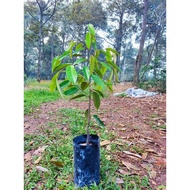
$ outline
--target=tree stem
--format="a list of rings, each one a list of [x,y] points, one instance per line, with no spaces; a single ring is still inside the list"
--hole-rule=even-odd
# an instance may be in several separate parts
[[[89,105],[88,110],[88,122],[86,132],[87,132],[87,136],[86,145],[89,145],[90,141],[90,132],[89,131],[91,119],[91,96],[92,92],[91,87],[91,76],[89,79],[90,86],[89,84],[89,102],[88,107]]]

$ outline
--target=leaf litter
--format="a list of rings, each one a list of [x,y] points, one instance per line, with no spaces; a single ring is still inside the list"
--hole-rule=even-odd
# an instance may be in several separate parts
[[[157,189],[158,186],[166,185],[166,128],[161,128],[162,125],[166,125],[166,94],[160,94],[156,96],[141,98],[121,97],[117,97],[110,95],[110,97],[102,100],[99,117],[104,121],[107,132],[113,132],[116,134],[114,139],[112,141],[106,140],[101,141],[101,148],[107,148],[111,155],[110,144],[115,143],[117,146],[124,147],[128,146],[118,154],[112,155],[113,161],[116,160],[120,162],[118,172],[122,175],[144,175],[151,176],[150,184],[152,189]],[[37,117],[35,114],[25,115],[24,118],[24,130],[25,134],[38,134],[40,131],[40,125],[47,129],[47,123],[51,121],[58,121],[61,119],[55,114],[49,114],[51,113],[55,113],[63,107],[68,108],[75,108],[85,110],[87,107],[87,102],[83,102],[62,100],[51,102],[43,103],[40,108],[40,112],[37,113]],[[131,83],[120,83],[114,87],[114,93],[121,92],[133,86]],[[33,154],[29,151],[24,154],[25,163],[31,161]],[[41,147],[34,153],[40,157],[38,157],[39,161],[42,153],[45,149]],[[60,125],[56,126],[66,131],[66,126]],[[123,178],[117,178],[117,183],[122,182]],[[108,154],[107,159],[111,158]]]

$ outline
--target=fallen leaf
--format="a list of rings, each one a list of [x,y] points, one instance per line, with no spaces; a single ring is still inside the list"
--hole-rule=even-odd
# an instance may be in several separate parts
[[[118,178],[117,177],[115,182],[118,184],[120,184],[124,183],[123,179]]]
[[[147,157],[148,153],[147,152],[142,154],[142,158],[144,161]]]
[[[118,125],[122,127],[124,127],[126,125],[122,124],[119,123]]]
[[[126,131],[126,128],[122,128],[119,130],[123,131]]]
[[[36,169],[44,172],[48,172],[48,169],[41,166],[36,166]]]
[[[38,164],[42,159],[42,156],[40,156],[34,163],[34,164]]]
[[[125,165],[129,170],[132,169],[137,170],[141,170],[138,168],[134,165],[133,165],[130,163],[123,161],[122,160],[123,165]]]
[[[157,183],[155,181],[151,180],[151,181],[153,185],[157,185]]]
[[[106,158],[107,160],[111,160],[111,156],[109,155],[107,155]]]
[[[26,162],[32,159],[30,152],[29,152],[25,154],[24,157],[24,158]]]
[[[149,152],[157,154],[157,152],[155,150],[151,149],[145,149],[146,152]]]
[[[105,140],[101,142],[100,141],[100,146],[104,146],[110,144],[112,142],[109,140]]]
[[[106,149],[109,151],[111,150],[111,145],[107,145]]]
[[[141,164],[142,167],[148,170],[148,169],[152,169],[153,168],[152,164]]]
[[[154,163],[154,164],[159,166],[162,167],[166,167],[166,159],[162,158],[155,158],[156,160]]]
[[[32,141],[28,144],[31,145],[35,142],[33,141]]]
[[[156,176],[156,171],[152,170],[150,173],[150,178],[154,179]]]
[[[64,163],[62,162],[57,161],[53,159],[51,159],[50,162],[58,167],[63,167]]]
[[[117,170],[122,174],[125,175],[129,174],[130,173],[122,169]]]
[[[46,147],[47,147],[49,146],[44,146],[42,147],[41,147],[34,151],[33,155],[39,155],[44,151]]]
[[[113,143],[115,143],[115,144],[123,146],[124,144],[120,142],[117,141]]]
[[[134,156],[139,158],[143,158],[139,155],[134,153],[132,153],[128,151],[123,151],[125,154]]]

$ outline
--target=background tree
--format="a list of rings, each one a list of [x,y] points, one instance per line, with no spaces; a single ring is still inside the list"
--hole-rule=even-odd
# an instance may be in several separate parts
[[[48,1],[42,0],[37,0],[33,1],[31,0],[26,4],[25,2],[25,9],[32,18],[36,21],[36,25],[38,29],[38,47],[37,45],[38,51],[38,60],[37,75],[37,79],[39,83],[41,79],[40,76],[40,72],[42,57],[42,50],[44,42],[43,39],[44,39],[43,32],[43,28],[46,23],[52,18],[54,14],[56,9],[56,5],[58,0],[52,0],[54,1],[46,0]]]
[[[146,27],[147,23],[147,19],[148,5],[148,0],[143,0],[143,15],[142,26],[142,30],[140,42],[138,53],[135,61],[134,69],[134,73],[133,80],[134,84],[137,84],[139,81],[139,74],[141,65],[142,57],[144,46],[146,34],[147,26]]]

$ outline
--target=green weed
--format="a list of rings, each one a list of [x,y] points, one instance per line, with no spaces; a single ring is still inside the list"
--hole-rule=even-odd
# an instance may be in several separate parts
[[[54,93],[51,93],[50,91],[42,89],[33,89],[29,90],[25,90],[24,93],[24,114],[28,114],[34,112],[35,109],[42,103],[54,101],[60,98],[60,96],[58,92]]]

